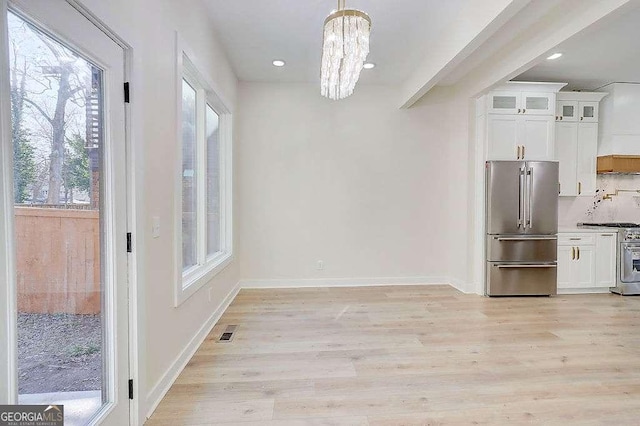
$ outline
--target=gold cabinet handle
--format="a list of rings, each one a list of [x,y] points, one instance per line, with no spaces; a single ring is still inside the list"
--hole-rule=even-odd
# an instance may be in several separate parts
[[[522,146],[522,159],[525,159],[525,146]]]
[[[572,260],[575,260],[575,247],[572,247]]]
[[[580,260],[580,251],[579,247],[576,247],[577,255],[577,260]]]
[[[578,182],[578,192],[580,196],[581,194],[581,182]]]
[[[526,111],[526,109],[523,109],[522,111],[523,115]]]
[[[563,120],[563,116],[560,116],[560,120]]]
[[[558,183],[558,194],[561,194],[561,183]]]
[[[518,114],[522,113],[521,112],[521,109],[518,109]]]
[[[580,117],[581,122],[584,118],[585,117]]]
[[[521,148],[519,144],[517,147],[517,159],[520,159],[520,148]]]

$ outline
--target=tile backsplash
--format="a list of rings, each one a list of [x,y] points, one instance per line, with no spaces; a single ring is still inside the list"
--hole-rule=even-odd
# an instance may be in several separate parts
[[[622,192],[617,196],[613,196],[611,200],[606,200],[602,197],[608,193],[613,193],[616,189],[640,190],[640,175],[597,175],[597,182],[598,191],[594,197],[559,197],[559,226],[569,227],[574,226],[579,222],[629,222],[640,223],[640,194]]]

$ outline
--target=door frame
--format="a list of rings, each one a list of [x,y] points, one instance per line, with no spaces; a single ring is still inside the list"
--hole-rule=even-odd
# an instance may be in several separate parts
[[[0,278],[0,318],[6,319],[4,327],[0,327],[0,342],[8,342],[0,348],[0,404],[12,404],[17,402],[17,340],[16,319],[17,307],[15,257],[15,222],[13,212],[13,177],[12,168],[13,154],[10,143],[0,143],[0,240],[8,242],[0,246],[0,270],[5,272]],[[136,426],[139,422],[140,382],[139,356],[140,344],[138,321],[138,275],[141,270],[135,249],[127,255],[128,337],[128,362],[129,378],[134,381],[133,399],[129,399],[129,423]],[[132,142],[132,112],[130,103],[125,103],[124,110],[125,166],[126,170],[124,194],[127,201],[126,212],[126,230],[137,237],[140,219],[137,214],[135,207],[140,204],[139,200],[142,192],[136,177],[136,163],[140,157]],[[131,46],[78,0],[64,0],[69,4],[119,46],[123,50],[124,82],[130,81],[132,76],[133,50]],[[0,0],[0,93],[4,99],[9,99],[10,83],[9,66],[8,56],[4,54],[8,45],[7,18],[10,0]],[[0,102],[0,141],[11,137],[11,120],[10,103]],[[143,238],[134,238],[136,243]]]

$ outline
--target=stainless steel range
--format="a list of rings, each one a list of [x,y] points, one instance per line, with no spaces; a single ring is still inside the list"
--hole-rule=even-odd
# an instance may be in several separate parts
[[[612,292],[623,295],[640,295],[640,227],[621,229],[618,232],[618,240],[619,242],[617,256],[618,271],[617,276],[617,283],[616,287],[609,288]]]
[[[609,227],[618,228],[617,271],[616,270],[617,282],[616,286],[609,288],[611,292],[623,295],[640,295],[640,224],[632,223],[586,223],[577,225],[586,226]]]

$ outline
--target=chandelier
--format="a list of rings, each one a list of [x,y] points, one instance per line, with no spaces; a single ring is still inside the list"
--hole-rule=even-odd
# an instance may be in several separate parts
[[[338,10],[332,13],[325,19],[321,71],[321,95],[334,100],[346,98],[352,94],[369,51],[369,40],[371,25],[371,20],[367,14],[361,11],[345,8],[345,0],[338,0]]]

